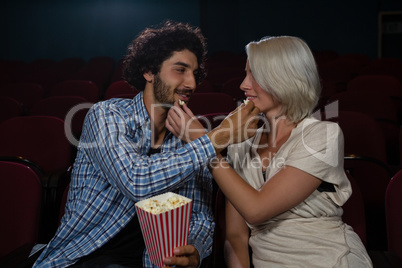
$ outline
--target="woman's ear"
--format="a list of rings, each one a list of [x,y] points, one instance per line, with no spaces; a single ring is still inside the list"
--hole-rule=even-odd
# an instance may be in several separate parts
[[[144,77],[148,83],[152,83],[153,81],[154,76],[151,71],[149,71],[143,74]]]

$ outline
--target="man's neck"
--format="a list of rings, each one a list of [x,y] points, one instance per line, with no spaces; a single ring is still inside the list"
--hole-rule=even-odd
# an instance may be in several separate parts
[[[151,124],[152,138],[152,142],[151,147],[156,148],[162,144],[166,131],[165,123],[168,111],[164,105],[158,105],[154,97],[152,89],[147,88],[144,90],[143,97],[144,103],[150,119]]]

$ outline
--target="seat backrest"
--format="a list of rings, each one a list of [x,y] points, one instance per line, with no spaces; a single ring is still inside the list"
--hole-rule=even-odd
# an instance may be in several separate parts
[[[0,156],[8,156],[21,157],[29,160],[33,162],[43,169],[46,174],[66,169],[72,164],[72,147],[65,134],[65,126],[64,121],[58,118],[50,116],[23,116],[10,119],[0,124]]]
[[[94,82],[87,80],[65,80],[61,82],[56,84],[52,87],[50,91],[49,96],[80,96],[84,98],[89,102],[93,102],[94,103],[98,101],[100,92],[99,88]]]
[[[384,163],[372,158],[358,157],[345,157],[344,162],[344,169],[348,171],[353,176],[359,187],[363,197],[366,215],[367,247],[370,250],[386,250],[387,244],[387,240],[385,216],[385,194],[388,183],[392,173],[390,169]]]
[[[53,96],[41,100],[34,106],[32,110],[31,115],[45,116],[53,116],[59,118],[63,120],[67,123],[66,115],[72,116],[70,123],[71,130],[74,135],[78,135],[81,133],[84,120],[89,109],[85,104],[85,108],[80,108],[77,112],[73,114],[68,114],[75,106],[78,110],[78,105],[88,103],[86,99],[82,97],[78,96]]]
[[[235,77],[225,82],[220,90],[220,91],[229,95],[236,99],[241,101],[245,99],[245,92],[240,89],[240,85],[241,85],[244,79],[244,76],[238,76],[240,77]]]
[[[364,245],[366,245],[366,225],[365,208],[362,194],[359,186],[355,179],[347,171],[346,174],[351,184],[352,190],[352,195],[348,200],[343,206],[344,212],[342,216],[343,221],[352,227],[357,234],[358,234]]]
[[[387,58],[377,58],[372,60],[365,66],[360,70],[360,75],[388,75],[392,76],[396,78],[402,83],[402,60],[399,58],[395,58],[389,57]]]
[[[402,94],[402,85],[400,81],[396,78],[392,76],[386,75],[360,75],[350,81],[347,85],[347,91],[372,91],[386,93],[389,95],[394,95],[399,98]]]
[[[319,74],[322,79],[328,79],[334,82],[338,83],[342,83],[346,86],[347,82],[348,82],[356,76],[357,76],[361,67],[359,63],[352,59],[338,57],[338,58],[329,61],[321,65],[318,70]]]
[[[383,57],[381,58],[376,58],[370,61],[369,65],[372,66],[374,66],[378,68],[397,68],[402,67],[402,59],[395,57]]]
[[[71,73],[79,71],[86,63],[84,59],[80,57],[69,57],[71,58],[66,58],[61,60],[61,61],[55,63],[55,68],[58,68],[63,70],[67,73]]]
[[[21,83],[14,83],[5,85],[0,88],[0,96],[5,96],[10,97],[22,103],[27,110],[30,111],[36,103],[44,97],[45,91],[41,84],[33,83],[25,83],[19,82]]]
[[[65,187],[61,197],[60,204],[59,216],[58,220],[58,224],[60,224],[61,220],[64,215],[65,211],[65,207],[67,202],[68,195],[70,183],[68,183],[66,187]]]
[[[371,60],[369,56],[367,54],[361,53],[347,53],[339,56],[340,59],[349,59],[353,60],[358,63],[361,67],[368,65]]]
[[[398,146],[399,146],[398,137],[399,133],[398,110],[390,96],[373,91],[345,91],[332,96],[329,101],[330,102],[338,101],[338,109],[341,111],[351,111],[360,112],[368,115],[375,119],[380,127],[385,139],[386,144],[387,162],[391,164],[399,164],[399,155]],[[376,110],[372,108],[376,106]]]
[[[14,117],[20,116],[24,113],[23,112],[22,104],[20,103],[16,100],[12,98],[8,97],[4,97],[0,96],[0,123]]]
[[[138,94],[139,92],[139,90],[138,90],[129,84],[124,80],[118,80],[120,81],[116,81],[110,84],[106,90],[105,94],[104,99],[110,99],[122,94]]]
[[[343,132],[344,140],[344,151],[345,155],[351,155],[368,157],[377,159],[385,163],[387,162],[386,144],[384,135],[378,123],[373,118],[366,114],[358,112],[348,111],[334,111],[332,115],[330,110],[321,114],[321,119],[331,121],[338,123]]]
[[[389,183],[387,189],[385,197],[386,220],[387,224],[388,244],[388,251],[395,252],[402,261],[402,258],[402,201],[402,170],[399,170],[393,177]]]
[[[349,91],[341,92],[330,97],[328,101],[331,102],[338,101],[338,109],[342,111],[352,111],[361,112],[369,115],[376,119],[386,120],[397,123],[398,121],[398,113],[397,108],[392,100],[390,96],[373,91],[368,90],[366,91],[354,90]],[[373,105],[375,105],[376,109],[373,109]]]
[[[214,88],[211,82],[210,81],[205,79],[201,83],[197,85],[195,93],[196,91],[196,93],[209,92],[213,92],[214,90]]]
[[[1,239],[0,248],[0,257],[5,255],[27,243],[36,243],[38,238],[40,216],[42,195],[42,188],[40,180],[36,173],[28,167],[22,164],[2,161],[0,161],[0,212],[1,216],[0,227],[0,235]]]

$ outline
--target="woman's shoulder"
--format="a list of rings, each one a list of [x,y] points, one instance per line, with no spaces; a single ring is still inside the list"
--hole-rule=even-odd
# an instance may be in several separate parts
[[[330,121],[320,120],[313,117],[309,117],[301,121],[297,126],[300,131],[304,133],[308,132],[323,133],[330,131],[333,132],[333,131],[340,132],[341,134],[341,129],[338,123]]]

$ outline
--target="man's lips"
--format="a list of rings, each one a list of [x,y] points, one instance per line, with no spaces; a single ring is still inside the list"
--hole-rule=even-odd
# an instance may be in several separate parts
[[[191,92],[187,91],[183,92],[184,91],[179,92],[181,91],[177,91],[176,93],[179,97],[181,100],[185,101],[189,101],[193,93],[191,90]]]

